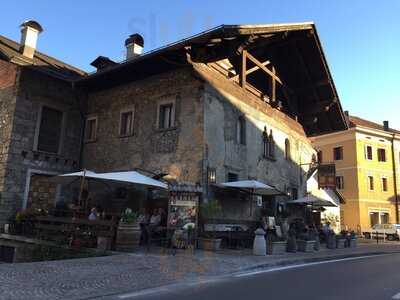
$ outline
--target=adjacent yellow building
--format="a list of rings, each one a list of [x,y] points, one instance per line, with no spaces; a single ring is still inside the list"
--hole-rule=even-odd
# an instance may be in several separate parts
[[[356,230],[360,232],[376,224],[399,223],[398,206],[400,199],[399,189],[400,183],[400,131],[390,129],[387,121],[381,125],[353,116],[348,116],[349,130],[314,137],[312,141],[317,151],[321,163],[336,163],[336,181],[337,187],[345,199],[346,203],[341,205],[340,211],[341,227]]]

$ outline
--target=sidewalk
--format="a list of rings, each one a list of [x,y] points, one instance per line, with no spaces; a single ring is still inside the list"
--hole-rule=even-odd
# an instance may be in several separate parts
[[[217,253],[198,250],[193,254],[183,251],[174,256],[155,249],[150,253],[121,254],[112,256],[47,262],[12,264],[0,264],[0,299],[85,299],[143,289],[185,281],[201,280],[207,277],[222,275],[257,268],[299,263],[356,256],[400,252],[400,242],[382,244],[360,243],[357,248],[329,250],[324,248],[315,253],[287,253],[283,255],[277,255],[261,257],[252,256],[250,250],[228,250]]]

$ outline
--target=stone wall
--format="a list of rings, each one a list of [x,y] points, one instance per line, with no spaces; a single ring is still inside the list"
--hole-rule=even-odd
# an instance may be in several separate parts
[[[0,217],[0,223],[26,204],[29,189],[25,190],[30,181],[30,174],[45,174],[52,175],[60,173],[71,172],[79,168],[81,131],[82,125],[82,118],[75,93],[73,93],[71,83],[53,78],[29,67],[20,67],[20,72],[16,102],[16,107],[12,123],[12,131],[6,165],[2,207],[3,213]],[[34,146],[35,136],[38,129],[38,119],[43,105],[61,110],[64,114],[64,120],[61,151],[57,154],[35,151]]]
[[[7,212],[6,206],[7,204],[7,192],[4,186],[4,181],[6,173],[6,164],[8,157],[14,114],[16,99],[16,93],[17,85],[16,87],[17,74],[18,74],[16,65],[0,60],[0,224],[3,215]]]
[[[203,132],[203,100],[202,83],[194,78],[190,69],[179,69],[179,70],[166,73],[109,89],[90,93],[88,97],[88,116],[97,116],[98,120],[97,138],[95,142],[85,143],[84,148],[84,165],[87,169],[99,171],[131,170],[135,168],[140,168],[155,172],[163,172],[180,181],[201,182],[202,176]],[[168,130],[157,129],[157,119],[158,103],[168,100],[175,101],[176,106],[175,127]],[[134,135],[127,137],[119,137],[120,111],[129,107],[134,107]]]
[[[305,195],[306,184],[306,175],[309,165],[303,165],[311,162],[314,151],[300,124],[283,113],[271,107],[237,85],[227,80],[215,72],[202,66],[197,66],[196,71],[209,82],[205,85],[204,108],[205,127],[204,131],[207,151],[204,168],[216,168],[216,183],[228,181],[227,172],[238,173],[238,180],[256,179],[273,186],[284,194],[294,188],[298,190],[298,196]],[[227,211],[224,217],[234,220],[258,218],[257,213],[257,206],[246,201],[238,201],[235,206]],[[268,134],[272,131],[275,143],[275,154],[274,159],[263,158],[263,134],[265,127]],[[246,142],[243,146],[237,142],[237,121],[239,117],[244,117],[246,125]],[[285,139],[290,141],[290,159],[285,158]],[[284,196],[276,198],[288,198]]]

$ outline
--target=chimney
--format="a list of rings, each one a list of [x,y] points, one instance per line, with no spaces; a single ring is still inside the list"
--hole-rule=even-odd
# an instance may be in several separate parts
[[[34,56],[36,48],[38,36],[43,30],[41,26],[38,22],[32,20],[28,20],[21,24],[21,33],[20,52],[26,57],[32,59]]]
[[[128,39],[127,38],[125,42],[126,50],[126,58],[127,60],[141,55],[143,50],[144,42],[144,41],[143,37],[139,34],[132,34],[134,35],[130,35]]]
[[[383,121],[383,127],[384,131],[389,131],[389,121]]]

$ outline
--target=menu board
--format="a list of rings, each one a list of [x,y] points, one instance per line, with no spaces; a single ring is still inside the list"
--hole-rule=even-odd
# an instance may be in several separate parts
[[[182,193],[178,192],[170,195],[169,203],[168,220],[168,227],[176,228],[183,229],[181,228],[188,229],[185,227],[191,226],[195,228],[197,224],[197,218],[199,197],[198,194],[192,193]]]

